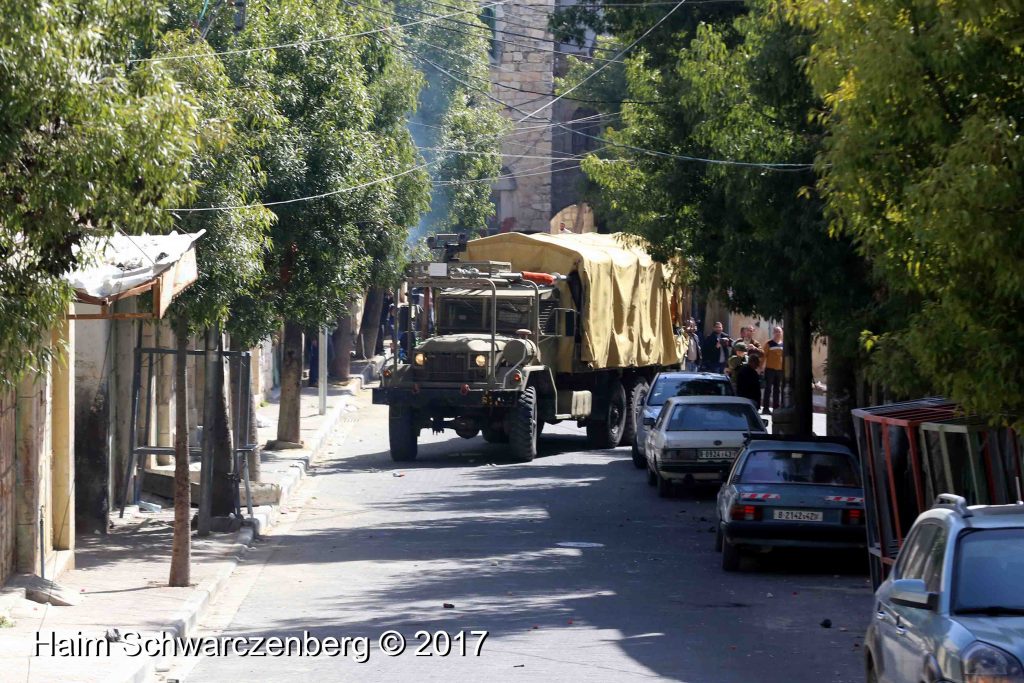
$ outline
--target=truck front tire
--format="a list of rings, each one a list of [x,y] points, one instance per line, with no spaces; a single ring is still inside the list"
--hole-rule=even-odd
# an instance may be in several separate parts
[[[389,441],[392,460],[396,462],[409,462],[415,460],[417,453],[417,441],[420,429],[417,425],[415,412],[409,407],[391,405],[389,409]]]
[[[511,449],[514,458],[519,461],[526,462],[532,461],[536,457],[537,451],[537,412],[536,389],[528,386],[519,396],[516,405],[512,410],[509,416],[509,427],[508,432]]]
[[[493,426],[484,426],[481,431],[483,439],[488,443],[497,444],[509,443],[509,436],[504,430],[492,427]]]
[[[616,448],[621,442],[624,432],[628,409],[625,391],[621,383],[616,380],[609,385],[609,398],[604,414],[596,418],[592,416],[588,421],[586,426],[588,442],[593,449],[607,449]]]

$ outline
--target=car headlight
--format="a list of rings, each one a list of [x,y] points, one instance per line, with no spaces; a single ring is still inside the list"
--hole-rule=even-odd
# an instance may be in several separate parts
[[[965,650],[963,657],[964,677],[966,683],[1024,683],[1024,668],[1018,660],[1011,654],[986,643],[976,642]]]
[[[486,366],[487,360],[486,355],[480,354],[475,357],[474,362],[477,367],[482,368]]]
[[[414,356],[414,363],[419,366],[425,365],[425,353],[416,353]]]

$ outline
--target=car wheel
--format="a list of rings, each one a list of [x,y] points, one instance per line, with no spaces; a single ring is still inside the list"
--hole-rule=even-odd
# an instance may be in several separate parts
[[[737,546],[736,546],[723,537],[722,542],[722,569],[727,572],[735,572],[739,570],[741,554]]]
[[[646,458],[644,454],[640,452],[634,440],[631,453],[633,463],[636,469],[641,469],[646,467]]]
[[[672,481],[656,474],[657,478],[657,487],[658,497],[667,498],[671,496],[673,489]]]
[[[657,476],[654,471],[647,467],[647,482],[649,486],[655,486],[657,483]]]
[[[407,462],[415,460],[417,453],[417,441],[420,429],[416,424],[416,416],[414,411],[408,407],[393,405],[389,407],[389,443],[392,460],[396,462]]]
[[[722,530],[720,524],[716,532],[715,545],[715,552],[722,552],[723,548],[723,535]]]

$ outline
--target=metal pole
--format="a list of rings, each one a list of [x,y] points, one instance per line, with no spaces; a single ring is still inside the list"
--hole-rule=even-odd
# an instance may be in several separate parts
[[[45,580],[45,563],[46,559],[45,554],[45,518],[44,514],[45,506],[41,505],[39,509],[39,540],[40,562],[40,578]]]
[[[137,345],[133,352],[133,369],[132,392],[129,431],[129,451],[127,455],[124,472],[124,479],[122,483],[121,504],[119,518],[123,518],[125,508],[128,503],[129,492],[133,490],[130,485],[132,476],[135,468],[136,426],[138,418],[139,398],[141,387],[141,362],[142,330],[141,323],[138,332]]]
[[[327,385],[327,327],[321,327],[319,331],[318,352],[318,380],[319,402],[319,414],[322,415],[326,414]]]

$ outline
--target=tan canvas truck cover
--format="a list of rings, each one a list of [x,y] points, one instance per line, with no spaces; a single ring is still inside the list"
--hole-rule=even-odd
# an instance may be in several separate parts
[[[678,364],[680,357],[672,326],[670,275],[667,267],[655,261],[641,248],[627,244],[620,236],[601,234],[538,234],[506,233],[469,241],[465,255],[467,261],[507,261],[517,271],[567,274],[578,271],[583,287],[581,319],[582,340],[579,361],[593,369]],[[560,346],[557,368],[559,372],[574,372],[572,339]],[[572,307],[568,285],[559,282],[563,306]]]

